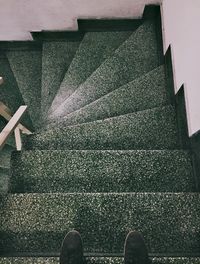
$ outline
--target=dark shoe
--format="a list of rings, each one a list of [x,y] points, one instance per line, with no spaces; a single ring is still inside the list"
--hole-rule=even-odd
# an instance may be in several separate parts
[[[83,253],[82,240],[80,235],[78,231],[73,230],[73,231],[68,232],[63,241],[61,248],[60,260],[60,264],[83,264]]]
[[[127,236],[125,241],[124,250],[124,264],[149,264],[150,262],[149,258],[148,257],[148,251],[144,241],[144,239],[141,233],[136,231],[131,231]]]

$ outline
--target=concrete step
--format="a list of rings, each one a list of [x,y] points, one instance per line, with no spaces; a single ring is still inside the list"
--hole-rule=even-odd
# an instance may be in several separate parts
[[[131,31],[116,31],[112,32],[89,32],[85,33],[84,37],[70,66],[64,77],[63,81],[50,109],[51,114],[59,107],[61,103],[69,97],[78,87],[82,83],[92,74],[92,72],[96,70],[107,58],[111,56],[115,50],[134,32]]]
[[[0,71],[2,78],[3,76],[4,82],[0,88],[0,101],[4,103],[6,106],[10,108],[12,113],[14,114],[20,106],[25,104],[25,103],[22,97],[21,91],[20,91],[14,75],[11,68],[8,60],[5,54],[0,55]],[[25,125],[30,128],[32,127],[32,122],[29,115],[29,112],[26,112],[21,122]]]
[[[61,194],[59,193],[49,194],[35,194],[14,194],[3,197],[0,201],[0,217],[1,221],[0,230],[0,244],[1,254],[17,253],[22,252],[32,252],[32,254],[38,254],[44,252],[54,252],[59,253],[62,240],[64,236],[69,230],[76,229],[81,233],[84,243],[84,251],[92,253],[122,253],[124,241],[128,232],[133,229],[140,230],[143,234],[151,253],[154,254],[160,253],[167,254],[192,254],[199,253],[200,247],[199,241],[200,219],[200,195],[193,193],[92,193]]]
[[[42,61],[42,90],[41,94],[42,98],[42,106],[41,104],[43,119],[45,120],[47,117],[48,110],[58,90],[68,68],[79,46],[80,42],[79,40],[73,41],[49,41],[43,42]]]
[[[60,105],[52,115],[52,119],[57,118],[57,116],[64,116],[94,101],[108,93],[144,74],[152,70],[159,65],[159,61],[157,49],[155,22],[153,21],[146,21],[143,25],[138,28],[115,52],[113,56],[109,58],[95,71],[91,75],[73,94]],[[81,71],[80,67],[78,71]]]
[[[1,257],[0,260],[0,264],[14,264],[12,263],[19,264],[59,264],[59,257],[5,257]],[[154,257],[149,259],[151,259],[153,264],[200,264],[200,258],[198,257]],[[124,262],[123,258],[121,257],[85,257],[84,262],[84,264],[123,264]]]
[[[19,88],[24,101],[28,108],[31,119],[35,128],[39,127],[40,123],[41,109],[41,78],[42,68],[41,59],[42,53],[41,55],[41,50],[15,50],[13,51],[7,51],[7,55],[11,68],[13,72]]]
[[[189,152],[183,151],[170,151],[166,150],[156,151],[147,151],[143,150],[139,151],[83,151],[53,151],[24,151],[20,154],[19,152],[13,153],[12,160],[12,166],[13,170],[11,184],[12,182],[12,192],[33,192],[37,193],[60,192],[116,192],[192,192],[196,190],[193,174],[193,170]]]
[[[133,81],[119,88],[82,108],[56,120],[49,125],[48,127],[56,126],[58,122],[63,123],[67,126],[99,120],[111,117],[156,107],[165,105],[169,103],[167,98],[166,87],[166,83],[164,70],[164,66],[161,66]]]
[[[125,149],[175,149],[179,148],[175,112],[174,108],[171,106],[166,106],[120,116],[94,122],[81,124],[80,125],[65,127],[58,127],[27,137],[26,149]]]

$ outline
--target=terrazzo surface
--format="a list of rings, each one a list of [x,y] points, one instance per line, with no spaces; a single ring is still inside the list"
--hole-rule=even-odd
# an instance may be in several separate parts
[[[116,31],[114,32],[89,32],[85,33],[84,37],[70,66],[68,71],[67,71],[59,89],[58,93],[54,99],[51,107],[50,112],[52,112],[56,110],[64,100],[66,100],[78,87],[82,83],[92,74],[94,70],[96,70],[104,60],[111,56],[115,49],[123,43],[132,33],[132,31],[122,31],[118,32]]]
[[[65,124],[67,126],[72,125],[104,119],[110,117],[116,116],[147,109],[165,105],[169,103],[168,102],[166,91],[166,83],[164,70],[164,66],[161,66],[141,77],[121,87],[93,102],[80,109],[65,116],[51,123],[48,127],[56,126],[58,122]]]
[[[126,236],[129,231],[134,229],[142,231],[151,253],[194,253],[198,253],[200,248],[199,240],[200,224],[200,213],[199,194],[189,193],[157,193],[101,193],[94,194],[90,193],[62,194],[58,193],[54,194],[13,194],[1,199],[0,208],[1,223],[0,228],[1,241],[0,242],[0,248],[5,250],[1,253],[14,252],[59,252],[62,240],[64,236],[69,230],[74,229],[78,230],[82,235],[84,243],[85,252],[112,253],[118,253],[123,252],[123,244]]]
[[[21,256],[11,258],[0,258],[0,263],[59,263],[58,258],[40,256],[58,256],[63,238],[69,230],[75,229],[81,232],[87,257],[84,263],[95,264],[119,264],[124,262],[122,256],[125,238],[128,232],[134,229],[142,231],[151,256],[181,256],[183,257],[153,258],[154,264],[200,264],[200,258],[186,258],[182,256],[197,256],[200,251],[200,195],[194,172],[191,151],[182,151],[178,131],[175,109],[170,103],[167,91],[164,66],[160,64],[159,44],[156,20],[143,20],[143,24],[134,32],[129,31],[111,32],[86,32],[82,41],[43,41],[43,51],[12,49],[7,54],[9,61],[4,53],[0,53],[0,72],[6,81],[0,88],[0,99],[14,111],[22,104],[29,104],[29,110],[22,123],[32,130],[32,122],[37,129],[42,114],[42,125],[47,125],[35,134],[27,137],[22,153],[14,151],[10,160],[11,152],[15,143],[13,135],[0,153],[0,256]],[[0,117],[0,131],[7,123]],[[27,258],[22,256],[36,256]]]
[[[191,192],[196,190],[193,175],[192,164],[190,158],[190,153],[182,151],[151,151],[139,150],[132,151],[24,151],[21,155],[17,152],[12,155],[12,166],[13,170],[11,183],[12,185],[12,192],[35,192],[39,193],[58,192],[142,192],[154,192],[158,191],[163,192]]]
[[[59,262],[59,258],[57,257],[50,257],[26,258],[20,258],[15,257],[11,258],[0,258],[0,263],[3,264],[12,264],[14,263],[19,264],[23,263],[32,264],[58,264]],[[152,263],[159,264],[200,264],[200,258],[191,258],[177,257],[175,258],[171,257],[155,258],[156,257],[152,258],[151,257]],[[84,264],[112,264],[122,264],[124,263],[123,258],[119,257],[86,257],[84,260]]]
[[[45,121],[50,106],[58,90],[66,72],[74,57],[81,41],[49,41],[43,43],[42,60],[42,89],[41,93],[42,101],[42,108],[43,120]]]
[[[26,149],[125,149],[175,149],[180,148],[178,140],[176,121],[175,112],[173,106],[165,106],[167,107],[162,107],[120,116],[94,122],[81,124],[76,126],[62,127],[53,129],[36,134],[28,138],[26,144]]]
[[[154,21],[146,21],[143,25],[138,28],[115,52],[113,56],[109,58],[95,71],[93,73],[72,95],[59,106],[52,116],[52,117],[63,116],[80,108],[96,100],[106,94],[118,88],[124,84],[129,82],[153,69],[159,65],[159,61],[156,40],[155,25]]]
[[[15,113],[20,106],[25,104],[20,91],[17,83],[7,58],[5,54],[0,54],[0,73],[4,80],[4,82],[0,87],[0,101],[4,103],[6,106],[10,108],[13,113]],[[27,127],[31,128],[32,126],[32,122],[29,116],[29,113],[27,112],[22,119],[22,123],[26,125]]]
[[[25,103],[28,107],[29,113],[34,126],[34,127],[38,127],[40,125],[41,97],[41,58],[42,54],[40,50],[32,50],[34,51],[26,50],[22,51],[18,50],[16,51],[10,51],[6,53],[12,70],[16,79],[19,89]]]

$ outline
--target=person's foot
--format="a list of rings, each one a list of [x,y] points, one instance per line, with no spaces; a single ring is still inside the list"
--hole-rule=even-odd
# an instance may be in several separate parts
[[[60,260],[60,264],[83,264],[83,251],[82,240],[80,235],[78,231],[73,230],[73,231],[68,232],[63,241],[61,248]]]
[[[149,264],[150,262],[148,255],[148,251],[144,241],[144,239],[141,233],[136,231],[131,231],[127,236],[125,241],[124,248],[124,264]]]

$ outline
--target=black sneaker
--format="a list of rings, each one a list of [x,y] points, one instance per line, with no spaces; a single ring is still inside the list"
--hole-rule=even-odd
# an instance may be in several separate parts
[[[148,256],[148,251],[144,241],[144,239],[141,233],[136,231],[131,231],[127,236],[125,241],[124,250],[124,264],[147,264],[151,263]]]
[[[73,230],[73,231],[68,232],[63,241],[61,248],[60,260],[60,264],[83,264],[83,253],[82,240],[80,235],[78,231]]]

